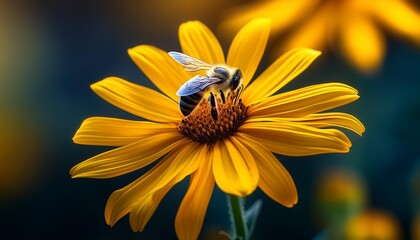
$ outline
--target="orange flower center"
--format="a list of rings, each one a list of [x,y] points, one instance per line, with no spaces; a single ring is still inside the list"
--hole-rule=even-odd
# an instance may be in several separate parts
[[[248,107],[244,105],[239,95],[229,94],[224,103],[220,98],[216,98],[217,104],[216,108],[218,116],[216,121],[211,115],[212,108],[208,100],[204,99],[196,106],[193,112],[177,123],[177,128],[179,132],[197,142],[204,143],[213,143],[221,139],[231,136],[243,123],[247,118],[246,114]]]

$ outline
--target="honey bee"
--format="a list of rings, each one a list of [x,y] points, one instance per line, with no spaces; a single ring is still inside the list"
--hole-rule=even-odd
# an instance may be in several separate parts
[[[207,70],[206,76],[197,75],[185,82],[176,93],[180,97],[179,104],[179,108],[184,116],[188,116],[195,108],[199,104],[203,98],[207,97],[211,107],[211,116],[217,122],[218,114],[216,97],[218,93],[223,103],[226,102],[225,91],[235,91],[242,86],[242,74],[241,70],[237,68],[233,68],[223,64],[209,64],[182,53],[176,52],[169,52],[169,55],[173,58],[180,64],[185,67],[185,70],[191,72],[202,70]]]

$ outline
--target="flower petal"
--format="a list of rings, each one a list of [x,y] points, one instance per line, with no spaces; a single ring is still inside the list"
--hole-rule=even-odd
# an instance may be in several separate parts
[[[297,203],[298,197],[296,187],[292,178],[288,172],[272,153],[259,143],[247,137],[243,134],[237,132],[236,138],[250,151],[257,163],[260,179],[258,184],[263,192],[275,201],[287,207],[291,207]]]
[[[80,144],[102,146],[121,146],[129,144],[146,137],[158,134],[172,131],[175,127],[173,124],[163,124],[144,121],[136,121],[105,117],[90,117],[92,118],[85,119],[73,138],[73,142]]]
[[[199,21],[190,21],[180,25],[178,34],[182,50],[184,53],[207,63],[212,64],[221,64],[225,63],[224,54],[221,46],[219,42],[209,28]]]
[[[264,1],[256,2],[240,7],[236,8],[232,11],[228,10],[224,15],[226,16],[220,27],[222,31],[226,34],[237,31],[241,27],[253,19],[258,18],[268,18],[272,20],[272,32],[275,33],[283,31],[304,17],[309,12],[313,10],[318,4],[319,0],[302,0],[298,1]]]
[[[132,206],[132,210],[130,212],[129,219],[131,228],[135,232],[139,231],[143,231],[143,230],[157,208],[163,198],[167,193],[177,182],[173,181],[166,185],[162,188],[154,192],[147,193],[144,197],[142,197]]]
[[[197,154],[198,158],[195,162],[194,168],[200,165],[198,169],[191,175],[190,186],[182,202],[177,215],[177,219],[175,224],[178,235],[180,230],[184,236],[179,239],[197,239],[199,233],[202,225],[207,208],[214,186],[214,180],[211,169],[211,161],[203,161],[203,159],[211,159],[211,153],[206,146],[202,146],[200,150]],[[139,200],[133,205],[133,208],[130,213],[130,224],[133,231],[142,231],[160,203],[163,198],[172,187],[186,177],[185,173],[176,175],[170,182],[165,182],[166,186],[160,182],[161,186],[155,186],[153,190],[148,192],[145,196],[141,196]],[[187,226],[183,229],[177,228],[178,224],[182,224],[181,228]],[[182,215],[179,220],[180,210]],[[182,230],[186,230],[186,232],[182,232]],[[191,172],[187,171],[188,175]],[[185,225],[181,222],[184,221]]]
[[[129,215],[129,220],[131,228],[133,232],[143,231],[146,225],[156,210],[164,196],[173,186],[169,185],[163,189],[159,190],[160,195],[155,192],[152,194],[148,194],[140,199],[133,205]]]
[[[315,113],[331,109],[354,101],[359,98],[357,90],[347,85],[339,83],[327,83],[323,84],[318,84],[279,94],[272,96],[257,104],[249,107],[247,113],[250,118],[273,117],[303,117],[309,114]]]
[[[193,240],[198,238],[201,229],[203,224],[207,209],[214,187],[214,180],[211,161],[208,160],[212,158],[213,151],[211,149],[203,160],[198,170],[191,175],[190,184],[187,192],[179,208],[176,216],[175,225],[176,232],[179,239],[189,239]]]
[[[247,123],[241,126],[238,131],[247,135],[251,138],[267,147],[271,151],[280,154],[290,156],[304,156],[328,153],[343,153],[348,152],[351,145],[350,141],[345,134],[338,130],[334,129],[320,129],[293,122],[285,121],[277,121],[275,122],[263,122]]]
[[[147,166],[174,148],[181,145],[186,144],[187,141],[184,136],[174,129],[173,132],[158,134],[147,137],[128,145],[105,152],[95,156],[80,163],[73,167],[70,172],[73,178],[87,177],[92,178],[109,178],[125,174]]]
[[[321,52],[305,48],[298,49],[293,49],[287,52],[276,61],[244,90],[243,96],[244,102],[248,105],[254,104],[259,102],[273,94],[292,80],[307,68],[321,53]]]
[[[408,37],[412,39],[418,43],[420,43],[420,10],[413,5],[406,1],[370,1],[370,11],[373,16],[380,22],[393,31],[404,36]]]
[[[340,127],[351,130],[361,136],[365,129],[364,125],[355,117],[349,114],[338,112],[330,112],[326,113],[311,114],[304,117],[298,118],[288,118],[289,121],[298,122],[308,126],[319,128],[332,127]]]
[[[159,194],[164,193],[166,188],[169,186],[177,183],[196,170],[203,159],[207,151],[207,147],[189,140],[181,145],[179,145],[165,156],[160,162],[145,174],[127,186],[114,192],[108,200],[105,210],[105,218],[108,224],[112,225],[126,214],[131,211],[136,203],[138,208],[147,207],[153,207],[155,203],[147,205],[147,202],[142,203],[143,200],[147,201],[147,197],[159,197]],[[149,219],[147,213],[138,220],[140,224],[131,224],[141,231]],[[151,211],[151,209],[144,209],[143,211]],[[154,195],[153,194],[158,191],[163,191]],[[143,207],[139,205],[144,204]]]
[[[324,113],[311,114],[304,117],[290,118],[283,118],[263,117],[259,118],[259,117],[252,118],[247,120],[246,123],[257,122],[266,122],[285,121],[289,121],[304,124],[304,125],[318,128],[333,127],[339,127],[347,129],[352,131],[356,133],[361,136],[365,129],[364,125],[355,117],[349,114],[338,112],[330,112]]]
[[[347,18],[343,18],[341,29],[341,44],[345,57],[358,68],[366,72],[372,72],[378,69],[384,56],[385,48],[385,41],[382,34],[372,21],[364,17],[350,14]]]
[[[150,89],[124,80],[116,77],[110,77],[91,85],[92,90],[101,97],[115,106],[133,114],[153,121],[162,122],[173,122],[184,117],[178,109],[178,104],[174,101],[155,91]]]
[[[263,55],[266,46],[270,31],[270,25],[271,21],[268,19],[254,19],[244,26],[238,33],[234,39],[229,50],[227,58],[227,64],[230,66],[240,68],[243,74],[243,85],[247,86],[254,74]]]
[[[133,210],[138,212],[142,211],[143,213],[142,217],[137,219],[136,223],[131,223],[133,230],[142,231],[152,215],[158,204],[153,203],[152,198],[154,194],[150,194],[157,182],[165,171],[171,164],[180,151],[181,146],[178,146],[170,152],[150,170],[148,171],[139,178],[125,187],[115,191],[111,195],[108,200],[105,209],[105,219],[108,225],[112,226],[125,215]],[[141,191],[142,195],[138,194],[138,191]]]
[[[297,28],[292,31],[290,36],[283,42],[277,48],[275,52],[280,53],[276,55],[278,56],[292,48],[302,47],[314,49],[321,50],[325,49],[328,39],[333,36],[334,32],[335,21],[331,21],[331,17],[336,9],[330,4],[324,4],[321,8],[311,14],[308,19],[306,19],[304,23],[299,25]]]
[[[257,167],[253,158],[249,151],[239,142],[233,137],[216,142],[214,148],[213,165],[212,167],[215,180],[220,189],[226,193],[235,195],[241,197],[247,196],[253,192],[257,186],[258,182],[258,172]]]
[[[129,49],[128,52],[131,58],[147,77],[164,93],[178,103],[179,98],[176,94],[181,85],[193,76],[192,74],[188,74],[183,68],[183,67],[171,58],[168,53],[162,50],[152,46],[146,45],[141,45],[134,48]]]

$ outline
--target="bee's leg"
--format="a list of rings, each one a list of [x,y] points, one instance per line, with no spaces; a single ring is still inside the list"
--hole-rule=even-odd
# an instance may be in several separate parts
[[[220,95],[221,99],[224,104],[226,103],[225,95],[223,91],[221,89],[220,91]]]
[[[237,101],[240,97],[244,88],[243,84],[241,84],[236,91],[235,94],[234,99],[235,97],[234,103],[236,104]]]
[[[209,103],[210,101],[211,109],[211,114],[212,118],[216,121],[218,120],[218,116],[217,105],[216,99],[213,93],[211,92],[210,91]]]

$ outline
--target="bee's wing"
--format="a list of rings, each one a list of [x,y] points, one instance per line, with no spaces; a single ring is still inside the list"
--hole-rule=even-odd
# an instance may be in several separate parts
[[[189,80],[183,84],[177,92],[176,94],[179,96],[187,96],[198,92],[210,85],[221,81],[221,79],[213,77],[210,77],[197,75]]]
[[[167,53],[173,58],[180,64],[184,66],[186,71],[191,71],[189,72],[201,70],[206,70],[210,69],[211,65],[194,58],[185,54],[177,52],[171,51],[171,52]]]

